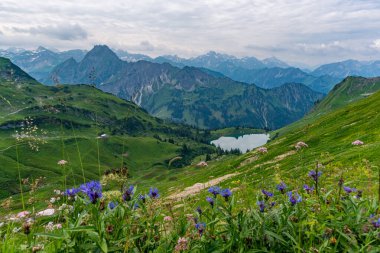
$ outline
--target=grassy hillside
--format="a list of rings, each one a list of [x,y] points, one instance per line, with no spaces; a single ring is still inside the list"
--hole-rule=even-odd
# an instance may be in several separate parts
[[[263,187],[270,187],[282,181],[294,186],[309,182],[307,172],[315,168],[317,162],[322,163],[325,180],[329,185],[337,183],[342,174],[348,184],[360,188],[369,194],[373,194],[377,186],[380,144],[380,120],[379,116],[380,104],[380,91],[368,97],[323,115],[313,115],[272,133],[272,140],[265,146],[269,149],[267,154],[261,154],[257,151],[253,151],[237,158],[233,158],[222,161],[215,161],[206,169],[186,173],[180,177],[178,184],[186,187],[196,183],[205,182],[224,175],[234,173],[240,173],[229,178],[222,183],[223,186],[236,187],[235,183],[240,180],[243,184],[244,194],[248,192],[257,192]],[[307,143],[309,147],[296,151],[295,144],[300,141]],[[362,146],[354,146],[350,143],[358,139],[362,140],[366,144]]]
[[[190,162],[197,156],[215,152],[215,148],[206,144],[201,144],[209,139],[204,133],[185,126],[166,123],[159,119],[152,117],[136,105],[86,85],[64,86],[60,85],[51,87],[41,85],[8,60],[0,58],[0,180],[0,197],[5,197],[19,192],[18,177],[18,165],[20,170],[20,177],[33,180],[41,176],[46,177],[45,192],[55,187],[61,188],[63,183],[63,176],[64,172],[57,162],[62,159],[69,161],[67,168],[70,175],[68,184],[75,184],[83,180],[83,173],[86,179],[97,179],[106,170],[127,167],[130,177],[135,178],[150,174],[152,170],[163,171],[158,173],[162,181],[169,180],[166,176],[169,167],[174,168]],[[181,155],[182,158],[169,166],[169,161],[173,158]],[[97,138],[102,134],[106,134],[106,138]],[[182,150],[186,143],[186,155]],[[20,138],[17,142],[17,132]]]
[[[272,133],[272,141],[266,145],[268,152],[263,154],[256,150],[239,157],[225,156],[211,161],[207,167],[197,168],[193,166],[173,171],[154,169],[144,176],[124,179],[127,184],[121,191],[107,180],[83,184],[75,198],[54,194],[52,190],[41,201],[40,205],[28,205],[26,209],[31,211],[18,219],[14,213],[5,217],[0,232],[5,238],[0,243],[1,249],[6,252],[44,247],[45,252],[81,252],[85,251],[116,252],[270,252],[379,252],[380,218],[376,191],[379,185],[380,120],[378,116],[380,105],[380,91],[370,96],[325,114],[312,115],[292,125]],[[307,174],[317,166],[321,174],[316,180]],[[295,144],[302,141],[308,146],[296,150]],[[356,146],[350,144],[357,139],[363,140],[364,145]],[[46,214],[37,213],[44,205]],[[62,197],[52,203],[51,196]],[[312,190],[305,190],[305,185],[314,186]],[[33,217],[33,223],[26,222],[29,217]],[[223,190],[211,186],[220,186]],[[37,191],[47,190],[42,188]]]
[[[380,78],[375,78],[353,77],[346,77],[341,83],[337,84],[334,88],[312,111],[320,113],[330,111],[342,107],[350,103],[368,96],[371,95],[380,89]]]

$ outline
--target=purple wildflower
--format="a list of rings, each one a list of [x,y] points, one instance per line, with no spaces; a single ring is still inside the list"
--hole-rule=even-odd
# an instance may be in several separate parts
[[[76,188],[72,188],[70,189],[66,189],[64,193],[65,196],[70,197],[75,197],[75,196],[79,191],[80,193],[80,189]]]
[[[309,194],[314,190],[314,187],[313,186],[311,187],[306,184],[303,186],[303,187],[305,191]]]
[[[206,225],[207,224],[200,222],[202,223],[199,223],[195,224],[195,228],[197,229],[200,236],[202,236],[203,233],[205,229]]]
[[[373,226],[377,229],[378,228],[380,228],[380,217],[378,220],[372,221]]]
[[[232,194],[231,190],[227,188],[228,189],[224,189],[220,191],[221,196],[225,198],[226,201],[228,201],[228,199]]]
[[[281,182],[281,183],[276,186],[276,187],[281,193],[285,193],[285,189],[287,188],[286,184],[283,182]]]
[[[265,190],[262,190],[262,192],[265,196],[267,198],[272,197],[275,195],[273,193]]]
[[[131,185],[124,191],[123,196],[123,200],[125,201],[129,201],[131,200],[134,193],[134,187],[135,186]]]
[[[202,215],[203,212],[200,206],[198,206],[196,210],[200,216],[201,215]]]
[[[315,172],[317,171],[313,170],[311,171],[310,171],[308,175],[315,181],[319,180],[318,179],[322,174],[322,172],[321,171]]]
[[[356,189],[355,188],[351,188],[347,186],[343,186],[344,191],[349,194],[353,192],[356,192]]]
[[[133,210],[135,210],[139,208],[140,206],[139,207],[138,203],[135,203],[133,206]]]
[[[259,206],[260,212],[264,212],[265,210],[265,202],[263,201],[258,201],[257,204]]]
[[[209,188],[208,191],[210,193],[214,195],[214,197],[215,199],[217,195],[220,194],[221,189],[219,188],[221,187],[213,186]]]
[[[206,200],[211,206],[212,207],[214,207],[214,199],[210,197],[207,197]]]
[[[111,202],[113,201],[109,202],[108,207],[112,210],[119,204],[116,202]]]
[[[292,193],[294,192],[289,191],[287,194],[289,198],[289,200],[293,206],[298,203],[302,201],[302,197],[297,193]]]
[[[271,208],[272,207],[275,206],[276,202],[274,202],[274,201],[270,203]]]
[[[96,203],[98,199],[102,197],[102,188],[100,182],[96,181],[90,181],[90,182],[83,184],[80,186],[80,190],[88,196],[91,202],[91,203],[95,204]]]
[[[159,198],[160,195],[158,189],[156,188],[150,188],[149,192],[149,196],[153,199],[155,199]]]
[[[140,194],[138,198],[140,200],[141,200],[144,204],[146,200],[146,196],[141,194]]]

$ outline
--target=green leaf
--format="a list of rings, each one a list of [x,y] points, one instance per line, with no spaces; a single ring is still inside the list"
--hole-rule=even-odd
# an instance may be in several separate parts
[[[81,227],[69,228],[71,229],[66,229],[66,231],[74,232],[87,231],[94,231],[95,229],[95,227],[93,226],[79,226]]]
[[[61,234],[57,234],[43,233],[37,233],[33,234],[36,236],[40,236],[54,239],[66,239],[67,237],[65,235]]]
[[[99,241],[99,246],[103,252],[107,253],[108,252],[108,248],[107,243],[104,237],[103,239],[100,243]]]

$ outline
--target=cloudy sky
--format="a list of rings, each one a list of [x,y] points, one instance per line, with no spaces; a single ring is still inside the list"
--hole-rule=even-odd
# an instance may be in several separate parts
[[[88,49],[95,44],[106,44],[113,48],[156,56],[166,54],[176,54],[183,57],[195,56],[211,50],[241,56],[255,56],[259,58],[274,56],[289,62],[304,63],[311,66],[323,63],[348,59],[371,60],[380,59],[380,0],[246,0],[167,0],[163,1],[145,0],[56,0],[52,1],[30,0],[0,0],[0,48],[15,47],[33,48],[40,45],[61,50],[77,48]]]

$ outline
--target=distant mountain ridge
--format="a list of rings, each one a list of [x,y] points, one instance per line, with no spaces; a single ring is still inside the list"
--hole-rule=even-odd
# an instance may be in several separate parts
[[[373,78],[355,77],[347,77],[340,83],[336,85],[332,91],[319,103],[317,105],[313,110],[314,113],[322,113],[330,111],[347,105],[348,104],[367,97],[380,90],[380,77]]]
[[[114,52],[106,46],[95,46],[79,63],[71,59],[57,66],[44,82],[52,84],[52,80],[56,78],[61,83],[73,84],[78,83],[94,84],[104,91],[109,92],[127,100],[131,100],[138,104],[157,117],[170,119],[205,128],[216,128],[241,125],[262,128],[277,128],[294,121],[298,119],[308,112],[317,100],[322,99],[322,94],[315,92],[301,84],[287,84],[272,90],[263,89],[251,84],[237,82],[223,76],[217,77],[202,69],[191,67],[178,68],[166,63],[162,64],[145,61],[129,62],[120,60]]]
[[[253,83],[263,88],[274,88],[286,83],[302,83],[316,91],[327,94],[334,86],[348,76],[354,76],[373,77],[380,76],[380,61],[362,61],[350,60],[322,65],[312,71],[296,68],[291,66],[285,62],[273,57],[260,60],[254,57],[247,57],[239,58],[231,55],[219,53],[211,51],[205,54],[190,58],[182,58],[176,55],[165,55],[154,58],[143,54],[137,54],[118,49],[114,51],[122,61],[135,62],[142,60],[158,63],[167,63],[180,68],[187,66],[203,68],[206,72],[211,71],[219,73],[237,81]],[[82,60],[87,51],[83,50],[72,50],[61,52],[46,49],[42,46],[35,50],[27,50],[19,48],[10,48],[6,50],[0,50],[0,56],[9,58],[32,76],[39,81],[46,80],[48,75],[54,67],[72,57],[78,62]]]
[[[354,76],[373,77],[380,76],[380,61],[365,61],[349,60],[333,63],[323,65],[314,70],[311,74],[318,76],[327,75],[338,78],[344,78],[348,76]]]
[[[60,52],[55,52],[40,46],[35,50],[27,50],[23,49],[11,48],[7,50],[0,50],[0,56],[8,58],[14,63],[25,71],[39,81],[45,79],[49,72],[57,65],[68,59],[72,58],[79,62],[83,58],[87,51],[82,50],[78,50],[78,49]]]
[[[316,91],[326,93],[337,83],[342,79],[326,75],[316,76],[305,72],[297,68],[289,66],[288,64],[274,57],[268,58],[261,61],[254,57],[249,57],[239,58],[229,55],[217,53],[213,51],[207,52],[207,54],[192,58],[186,59],[175,56],[163,56],[150,60],[151,61],[161,63],[168,63],[174,66],[180,67],[189,66],[198,67],[218,72],[234,80],[249,83],[253,83],[260,87],[269,89],[281,86],[286,83],[302,83]]]

